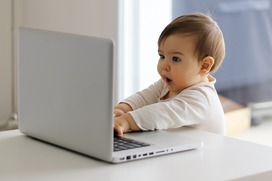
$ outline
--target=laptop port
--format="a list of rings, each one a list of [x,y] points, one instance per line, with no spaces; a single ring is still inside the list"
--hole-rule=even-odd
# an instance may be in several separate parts
[[[150,152],[149,155],[154,155],[154,152]]]
[[[127,156],[126,159],[126,160],[130,160],[131,158],[131,156]]]

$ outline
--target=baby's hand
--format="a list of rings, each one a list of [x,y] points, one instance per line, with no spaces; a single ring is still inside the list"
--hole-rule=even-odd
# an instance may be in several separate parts
[[[126,119],[124,115],[116,117],[114,119],[114,130],[118,135],[119,136],[123,136],[123,133],[128,132],[130,130],[130,126],[128,121]]]
[[[113,113],[113,117],[115,117],[113,118],[118,117],[122,115],[125,114],[123,110],[116,108],[114,108]]]
[[[114,120],[114,131],[117,132],[118,136],[123,136],[123,133],[129,132],[130,130],[134,131],[141,130],[137,125],[134,120],[132,116],[128,113],[122,115],[118,117],[115,117]]]
[[[114,107],[113,112],[113,116],[114,118],[117,117],[124,115],[124,114],[130,112],[128,111],[132,111],[132,108],[130,107],[131,106],[125,103],[120,103]]]

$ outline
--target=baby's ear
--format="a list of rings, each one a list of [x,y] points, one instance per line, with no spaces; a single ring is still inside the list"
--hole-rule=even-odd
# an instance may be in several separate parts
[[[210,56],[207,56],[203,58],[201,62],[201,66],[200,73],[202,75],[209,73],[211,69],[214,64],[214,58]]]

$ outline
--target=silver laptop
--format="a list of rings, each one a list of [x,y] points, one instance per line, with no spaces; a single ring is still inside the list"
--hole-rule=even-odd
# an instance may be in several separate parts
[[[174,133],[163,131],[138,132],[125,134],[124,138],[114,138],[113,123],[113,88],[113,51],[114,45],[111,39],[70,34],[45,30],[34,29],[22,27],[19,33],[19,103],[19,128],[21,132],[29,136],[93,157],[109,162],[116,163],[151,157],[187,150],[195,149],[202,146],[203,142],[201,141],[183,137]],[[114,141],[121,140],[121,144],[114,143]],[[129,145],[132,140],[135,147]],[[114,145],[119,145],[119,147],[114,149]]]

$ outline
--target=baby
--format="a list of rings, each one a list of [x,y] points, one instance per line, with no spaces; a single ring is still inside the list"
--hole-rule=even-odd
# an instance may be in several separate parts
[[[225,46],[222,32],[216,22],[210,16],[200,13],[194,13],[181,16],[173,20],[162,32],[158,40],[158,48],[159,60],[157,66],[157,71],[162,78],[145,89],[129,97],[114,107],[114,129],[120,137],[126,132],[141,130],[157,130],[172,128],[178,128],[184,126],[189,126],[224,135],[225,133],[224,113],[216,90],[214,86],[216,79],[209,73],[213,73],[220,67],[225,55]]]

